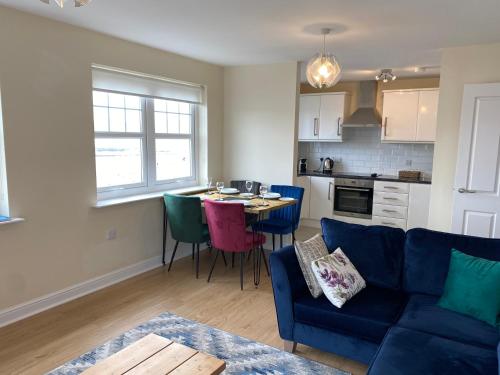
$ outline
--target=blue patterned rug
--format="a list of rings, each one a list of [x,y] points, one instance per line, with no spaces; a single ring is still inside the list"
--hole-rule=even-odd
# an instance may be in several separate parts
[[[76,375],[150,333],[155,333],[171,340],[217,357],[225,361],[227,366],[223,374],[230,375],[239,374],[288,375],[319,374],[348,375],[349,373],[329,367],[251,340],[193,321],[185,319],[170,313],[164,313],[159,316],[131,330],[48,373],[52,375]]]

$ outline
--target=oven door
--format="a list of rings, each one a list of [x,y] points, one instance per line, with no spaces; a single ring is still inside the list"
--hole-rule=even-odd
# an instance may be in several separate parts
[[[372,215],[373,197],[373,188],[368,188],[344,186],[335,186],[334,205],[334,215],[353,217],[371,219]]]

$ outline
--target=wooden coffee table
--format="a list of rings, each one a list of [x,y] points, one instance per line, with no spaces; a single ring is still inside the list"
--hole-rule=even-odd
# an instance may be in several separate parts
[[[155,334],[151,334],[141,339],[86,370],[82,374],[89,375],[97,374],[102,375],[117,375],[121,374],[134,375],[142,374],[155,375],[175,374],[178,375],[191,374],[216,375],[221,373],[226,367],[225,362],[221,360],[186,346],[179,344]]]

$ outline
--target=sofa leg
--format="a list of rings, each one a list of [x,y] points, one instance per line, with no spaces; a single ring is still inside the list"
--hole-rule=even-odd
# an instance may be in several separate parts
[[[290,353],[294,353],[296,349],[297,343],[292,341],[284,340],[284,349],[285,351]]]

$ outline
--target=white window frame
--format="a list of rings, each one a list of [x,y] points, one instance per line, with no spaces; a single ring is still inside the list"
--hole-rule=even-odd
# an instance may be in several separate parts
[[[187,187],[196,186],[198,183],[197,173],[198,159],[198,150],[196,140],[196,128],[198,111],[196,104],[190,103],[191,115],[191,130],[190,134],[183,134],[155,133],[154,98],[142,95],[128,93],[111,90],[96,89],[94,88],[92,92],[96,91],[108,93],[112,93],[137,96],[141,98],[142,128],[142,132],[138,133],[128,132],[98,132],[94,130],[94,139],[101,138],[142,138],[142,160],[143,170],[142,183],[134,184],[120,185],[102,188],[97,188],[97,201],[165,191]],[[191,143],[191,176],[187,177],[158,181],[156,179],[156,139],[190,139]],[[94,112],[94,105],[92,105],[92,112]]]

